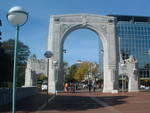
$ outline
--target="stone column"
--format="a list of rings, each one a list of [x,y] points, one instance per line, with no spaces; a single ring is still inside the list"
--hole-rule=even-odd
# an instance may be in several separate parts
[[[57,91],[60,92],[64,91],[64,83],[63,85],[64,79],[64,75],[62,74],[64,74],[62,69],[64,68],[62,67],[58,68],[57,72],[58,71],[57,84]],[[63,64],[63,63],[62,62],[62,64]]]
[[[50,24],[49,28],[50,28],[49,32],[48,43],[48,50],[52,52],[53,55],[51,59],[50,57],[49,68],[49,78],[48,82],[49,82],[48,92],[53,93],[55,93],[57,89],[56,89],[57,87],[55,86],[58,86],[56,81],[56,77],[59,78],[60,72],[58,71],[60,67],[59,64],[60,66],[60,53],[61,55],[60,47],[61,43],[60,45],[61,40],[60,35],[60,26],[59,22],[58,24],[56,24],[54,19],[55,18],[51,17]],[[57,62],[57,66],[53,63],[56,61]]]
[[[26,68],[25,77],[25,87],[31,87],[36,86],[37,81],[35,73],[33,73],[33,72],[30,68]]]
[[[26,68],[25,75],[25,87],[31,87],[31,69],[30,68]]]
[[[48,84],[48,92],[51,93],[55,93],[55,74],[56,72],[55,67],[54,67],[52,62],[54,61],[51,59],[49,59],[49,71]]]
[[[111,19],[110,23],[107,24],[106,36],[105,34],[105,36],[107,41],[103,42],[104,54],[104,82],[103,92],[110,93],[118,93],[118,45],[116,36],[115,25],[115,20],[113,19]]]
[[[139,90],[139,84],[138,80],[139,82],[138,77],[137,70],[132,70],[131,74],[130,72],[129,75],[130,73],[129,80],[128,91],[131,92],[138,92]],[[131,67],[131,69],[132,69],[132,68]]]
[[[104,67],[104,76],[105,74],[104,79],[104,83],[103,92],[106,93],[118,93],[118,83],[116,69],[110,68],[108,67]]]

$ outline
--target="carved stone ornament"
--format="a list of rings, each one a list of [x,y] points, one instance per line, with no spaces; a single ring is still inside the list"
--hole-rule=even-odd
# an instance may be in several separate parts
[[[82,25],[85,26],[87,25],[88,21],[87,22],[87,18],[84,14],[84,16],[82,16]]]
[[[99,29],[99,30],[103,35],[107,37],[107,29],[106,25],[95,25],[96,28]]]
[[[133,55],[130,55],[128,59],[125,60],[126,63],[134,63],[132,64],[137,63],[137,61],[134,57]]]
[[[73,28],[71,27],[75,25],[73,24],[62,24],[60,28],[61,32],[62,35],[71,28]]]

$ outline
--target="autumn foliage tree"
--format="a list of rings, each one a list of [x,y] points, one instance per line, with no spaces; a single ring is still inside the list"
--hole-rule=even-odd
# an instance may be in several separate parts
[[[89,63],[88,62],[85,62],[81,63],[81,64],[77,70],[74,76],[74,79],[77,81],[81,81],[85,76],[86,75],[88,74],[89,67]]]
[[[41,73],[39,74],[38,75],[37,80],[38,80],[42,81],[47,79],[47,76],[45,74]]]
[[[78,81],[82,81],[84,78],[84,77],[89,75],[89,74],[93,76],[94,77],[95,77],[98,71],[97,65],[95,63],[89,62],[85,62],[81,63],[81,64],[75,74],[74,79]]]
[[[68,73],[65,78],[66,78],[67,81],[76,81],[80,82],[86,77],[84,76],[88,76],[88,74],[90,74],[94,76],[92,77],[96,76],[96,75],[98,71],[97,65],[95,63],[89,62],[83,62],[79,64],[75,64],[68,68]]]

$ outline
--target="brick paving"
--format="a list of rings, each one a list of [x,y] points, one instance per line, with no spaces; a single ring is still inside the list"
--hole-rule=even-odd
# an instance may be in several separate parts
[[[16,105],[16,109],[17,113],[29,113],[29,111],[31,112],[35,111],[34,112],[38,110],[40,106],[47,102],[47,99],[53,96],[49,94],[49,96],[47,96],[46,92],[42,92],[40,93],[39,94],[28,97],[21,100],[17,101]],[[9,105],[0,106],[0,113],[11,113],[11,106],[12,108],[11,104],[7,104]]]
[[[48,105],[44,109],[39,111],[38,109],[41,103],[46,101],[39,96],[37,96],[36,101],[33,101],[31,97],[30,98],[30,104],[29,103],[25,103],[30,105],[28,105],[21,107],[19,107],[17,113],[86,113],[84,112],[89,113],[150,113],[150,92],[146,92],[130,93],[123,93],[113,94],[107,93],[93,92],[89,93],[87,92],[84,92],[80,93],[59,93],[55,98],[50,101]],[[24,105],[20,103],[19,106]],[[6,111],[2,113],[6,113],[9,111]],[[33,105],[36,103],[38,105]]]
[[[48,113],[85,113],[83,112],[90,113],[150,113],[150,92],[146,92],[130,93],[120,93],[116,94],[104,93],[94,92],[96,93],[70,93],[68,94],[64,93],[60,93],[55,99],[51,101],[47,107],[42,111],[38,112]]]

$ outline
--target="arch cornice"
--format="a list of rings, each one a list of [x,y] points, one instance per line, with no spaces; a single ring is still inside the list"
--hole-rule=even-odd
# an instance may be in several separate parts
[[[82,13],[84,14],[73,14],[59,15],[54,15],[50,17],[53,18],[56,23],[73,23],[71,22],[77,23],[81,23],[79,22],[86,23],[104,23],[113,22],[115,18],[110,16],[105,16],[93,14],[88,14]]]

